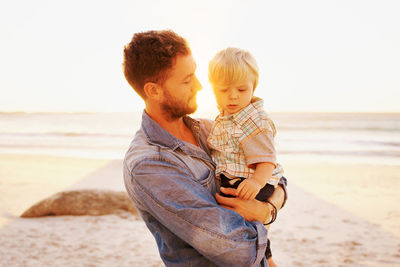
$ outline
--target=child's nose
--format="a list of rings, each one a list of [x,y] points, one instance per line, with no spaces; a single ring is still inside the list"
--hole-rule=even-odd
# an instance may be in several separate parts
[[[237,92],[234,90],[230,93],[230,98],[232,99],[236,99],[238,96]]]

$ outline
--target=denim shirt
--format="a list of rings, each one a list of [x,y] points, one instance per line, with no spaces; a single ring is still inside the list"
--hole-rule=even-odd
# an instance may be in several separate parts
[[[193,132],[199,147],[179,140],[170,134],[143,112],[141,129],[137,132],[126,154],[124,162],[124,180],[127,191],[157,243],[160,255],[166,266],[179,266],[184,267],[197,266],[269,266],[264,256],[267,240],[267,231],[262,223],[246,221],[243,217],[234,211],[219,206],[213,195],[218,191],[215,176],[215,165],[210,156],[206,141],[212,125],[212,121],[204,120],[195,120],[189,117],[184,117],[184,122]]]

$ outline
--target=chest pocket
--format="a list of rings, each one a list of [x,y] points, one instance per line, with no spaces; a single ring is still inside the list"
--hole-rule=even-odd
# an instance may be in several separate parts
[[[192,160],[189,165],[190,170],[193,174],[194,178],[200,184],[208,189],[208,188],[213,181],[214,183],[215,176],[215,172],[213,167],[209,167],[206,163],[201,160],[195,159],[197,158],[192,158]]]
[[[240,144],[239,139],[240,135],[238,133],[234,133],[232,134],[228,134],[227,139],[226,145],[228,148],[229,152],[234,153],[238,153],[240,148]]]
[[[206,173],[205,178],[200,180],[199,181],[200,184],[208,190],[213,193],[215,193],[216,189],[216,187],[215,172],[212,170],[208,170],[208,173]]]
[[[215,192],[216,188],[215,177],[215,166],[210,162],[204,161],[200,158],[188,156],[183,153],[179,153],[178,157],[184,162],[188,170],[193,174],[193,179],[204,187],[211,192]]]
[[[241,133],[237,131],[234,130],[236,129],[220,129],[217,133],[212,136],[209,140],[214,149],[219,151],[222,153],[238,153],[239,149],[240,142],[239,139],[241,135]]]

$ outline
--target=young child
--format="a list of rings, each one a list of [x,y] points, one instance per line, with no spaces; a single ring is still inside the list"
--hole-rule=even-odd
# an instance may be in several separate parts
[[[261,201],[267,201],[272,194],[283,174],[283,169],[276,161],[276,154],[273,142],[276,131],[274,124],[263,109],[263,100],[254,96],[254,92],[258,82],[258,67],[255,60],[249,52],[236,48],[228,48],[219,52],[209,63],[209,79],[214,91],[220,113],[217,117],[208,138],[208,143],[211,149],[211,155],[216,164],[216,176],[222,187],[228,187],[237,188],[237,197],[244,199],[257,199]],[[270,266],[277,266],[273,263],[268,241],[268,245],[266,253]]]

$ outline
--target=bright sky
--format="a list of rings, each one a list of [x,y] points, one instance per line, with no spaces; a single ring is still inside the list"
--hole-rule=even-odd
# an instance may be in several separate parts
[[[214,98],[207,79],[207,63],[216,52],[229,46],[239,47],[250,51],[257,59],[261,72],[260,82],[255,95],[265,98],[267,111],[339,111],[400,112],[400,1],[375,0],[312,1],[218,0],[188,1],[184,0],[152,1],[134,0],[118,1],[94,1],[71,0],[67,1],[43,0],[28,1],[0,0],[0,111],[139,111],[145,106],[125,81],[121,68],[123,46],[128,43],[135,32],[156,29],[172,29],[189,41],[198,66],[198,76],[203,85],[203,89],[198,96],[199,111],[216,110]]]

